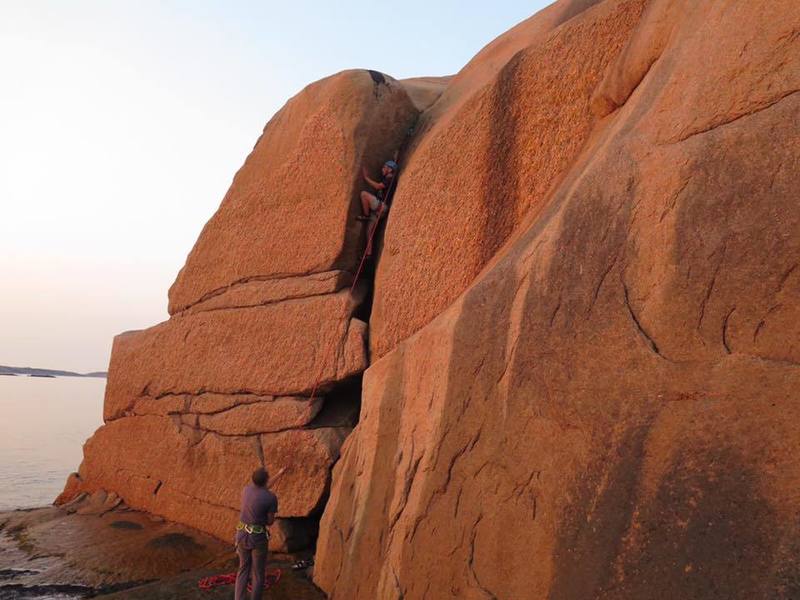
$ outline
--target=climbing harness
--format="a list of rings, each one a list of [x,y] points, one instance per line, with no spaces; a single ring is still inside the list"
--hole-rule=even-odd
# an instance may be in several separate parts
[[[265,527],[261,525],[254,525],[246,524],[240,521],[237,525],[236,530],[239,531],[243,530],[249,534],[257,534],[266,533],[268,538],[270,537],[269,530]]]
[[[198,581],[198,585],[199,589],[206,591],[222,586],[235,584],[237,575],[236,573],[229,573],[206,577]],[[266,569],[264,579],[264,589],[266,590],[277,585],[281,578],[282,573],[280,569]],[[249,584],[248,591],[251,591],[253,585]]]

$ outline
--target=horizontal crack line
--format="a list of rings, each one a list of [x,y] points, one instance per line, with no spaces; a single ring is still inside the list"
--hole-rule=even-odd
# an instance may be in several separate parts
[[[740,114],[716,124],[711,125],[700,130],[690,132],[675,140],[670,141],[662,145],[668,145],[680,143],[693,137],[707,133],[715,129],[729,125],[747,117],[752,116],[770,108],[787,98],[797,94],[800,90],[792,90],[762,106],[757,107],[751,111]]]

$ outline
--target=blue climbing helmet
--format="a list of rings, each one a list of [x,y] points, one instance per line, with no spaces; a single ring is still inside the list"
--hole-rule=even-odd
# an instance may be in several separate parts
[[[393,160],[389,160],[384,163],[384,166],[391,168],[394,172],[397,172],[399,168],[398,164]]]

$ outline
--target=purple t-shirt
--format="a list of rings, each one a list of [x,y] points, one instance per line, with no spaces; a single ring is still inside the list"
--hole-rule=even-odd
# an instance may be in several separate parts
[[[240,521],[246,524],[267,526],[267,514],[278,512],[278,501],[276,495],[263,487],[259,487],[253,484],[249,484],[243,489],[240,516]],[[251,534],[239,529],[236,536],[236,544],[242,544],[246,548],[253,548],[266,542],[267,538],[265,533]]]

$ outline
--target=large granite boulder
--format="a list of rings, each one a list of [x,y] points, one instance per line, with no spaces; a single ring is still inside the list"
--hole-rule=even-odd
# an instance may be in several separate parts
[[[371,353],[380,357],[448,307],[469,285],[519,225],[534,218],[547,204],[547,199],[587,143],[595,119],[591,109],[591,97],[609,63],[617,56],[642,11],[643,0],[597,2],[582,0],[554,4],[489,45],[455,77],[440,98],[423,116],[396,193],[376,281],[370,340]]]
[[[171,396],[210,392],[226,394],[252,394],[277,396],[310,394],[316,383],[324,385],[358,374],[366,368],[366,323],[351,317],[361,298],[345,289],[338,292],[250,307],[203,311],[176,317],[143,331],[125,333],[115,339],[107,384],[104,414],[106,420],[117,418],[130,411],[136,402],[148,398],[168,401]]]
[[[366,323],[355,316],[369,289],[363,282],[351,290],[365,227],[356,221],[362,163],[374,168],[399,149],[419,113],[403,84],[377,72],[347,71],[308,86],[271,119],[219,208],[204,229],[170,291],[170,319],[149,329],[118,335],[113,346],[104,407],[105,423],[86,444],[79,474],[71,478],[59,501],[65,503],[82,493],[106,490],[117,494],[128,504],[229,540],[238,515],[240,493],[253,469],[264,463],[272,472],[287,466],[287,474],[276,485],[280,508],[270,547],[288,550],[309,544],[329,488],[330,471],[359,402],[359,390],[347,397],[334,391],[339,384],[347,387],[367,366]]]
[[[291,100],[270,120],[257,144],[236,176],[218,211],[207,223],[169,293],[171,315],[210,297],[236,290],[237,286],[255,280],[270,280],[350,268],[360,252],[360,233],[363,226],[352,219],[359,211],[355,200],[362,185],[361,164],[374,168],[399,149],[418,114],[403,85],[389,77],[373,71],[354,70],[344,72],[311,84]]]
[[[231,539],[238,518],[241,489],[255,467],[262,463],[273,473],[285,466],[290,467],[273,488],[280,499],[278,526],[274,530],[273,548],[301,547],[309,542],[306,529],[292,530],[293,522],[280,520],[307,516],[318,512],[327,493],[331,466],[338,457],[339,447],[350,428],[303,428],[302,420],[282,430],[259,433],[221,433],[205,428],[191,412],[178,415],[166,416],[151,415],[122,417],[102,427],[85,444],[85,457],[78,475],[81,491],[113,490],[130,505],[194,527],[223,539]],[[254,403],[246,406],[255,407],[262,403]],[[265,404],[275,412],[279,409]]]
[[[119,501],[230,540],[241,488],[253,467],[290,468],[275,488],[282,502],[271,547],[289,549],[309,543],[323,509],[314,579],[334,599],[469,598],[634,599],[651,598],[790,599],[800,595],[800,210],[796,191],[800,165],[800,9],[794,1],[561,0],[490,44],[454,78],[397,81],[375,72],[351,71],[310,85],[273,118],[170,290],[170,320],[144,331],[122,334],[114,342],[103,426],[86,444],[84,461],[58,500],[63,503],[92,492],[91,511]],[[407,151],[378,266],[370,325],[367,283],[349,292],[364,229],[354,223],[360,163],[375,166],[400,146],[422,110]],[[360,423],[350,434],[359,399]]]
[[[800,7],[794,2],[604,1],[568,20],[508,64],[514,75],[480,93],[480,105],[453,116],[447,128],[480,136],[479,121],[497,136],[482,156],[479,144],[444,148],[442,140],[415,151],[432,161],[405,170],[380,269],[405,274],[401,291],[379,273],[372,345],[383,355],[365,374],[361,419],[334,470],[332,494],[321,523],[315,580],[333,598],[547,598],[563,600],[664,598],[787,599],[800,596],[800,235],[797,181],[800,169]],[[465,193],[452,207],[441,198],[455,190],[439,187],[441,216],[434,235],[423,222],[414,234],[423,251],[401,243],[408,191],[452,181],[450,173],[460,176]],[[428,307],[408,323],[417,306],[416,293]],[[467,180],[501,182],[486,188]],[[495,202],[503,211],[479,213]],[[418,279],[404,261],[426,274]],[[489,101],[502,90],[505,103]]]

